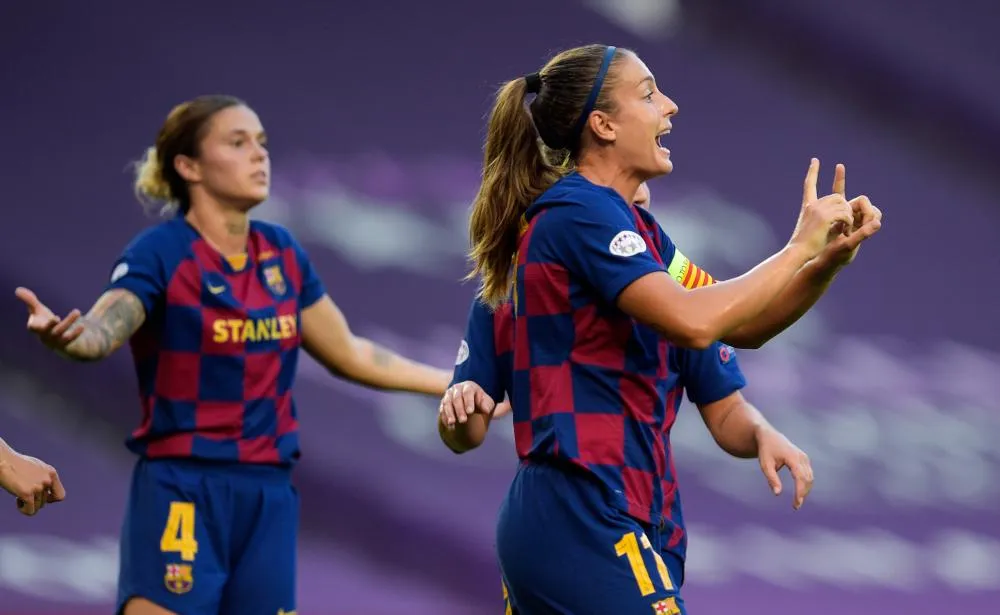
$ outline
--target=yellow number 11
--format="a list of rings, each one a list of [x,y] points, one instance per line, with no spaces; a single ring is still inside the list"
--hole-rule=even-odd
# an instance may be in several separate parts
[[[655,593],[655,588],[640,550],[639,543],[641,541],[642,548],[652,551],[656,564],[657,570],[665,588],[668,592],[673,591],[674,587],[670,579],[668,571],[660,554],[653,550],[650,541],[644,532],[637,541],[636,533],[631,532],[624,535],[614,546],[618,557],[626,557],[636,580],[640,593],[644,597]]]

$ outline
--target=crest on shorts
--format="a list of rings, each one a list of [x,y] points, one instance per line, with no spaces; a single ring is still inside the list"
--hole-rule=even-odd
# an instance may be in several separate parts
[[[679,615],[680,611],[676,604],[676,598],[672,597],[657,602],[652,605],[653,613],[656,615]]]
[[[181,564],[167,564],[164,579],[166,588],[171,592],[177,594],[184,594],[190,591],[193,586],[193,575],[191,565]]]
[[[275,295],[282,296],[286,294],[287,290],[287,286],[279,265],[271,265],[264,268],[263,273],[265,282],[269,288]]]

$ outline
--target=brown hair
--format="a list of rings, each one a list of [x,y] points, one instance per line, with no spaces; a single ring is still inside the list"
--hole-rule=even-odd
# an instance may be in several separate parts
[[[481,278],[480,299],[494,307],[505,300],[509,291],[511,262],[518,245],[520,220],[529,205],[571,168],[586,136],[581,117],[609,47],[603,45],[587,45],[562,52],[551,59],[537,74],[509,81],[500,88],[488,121],[481,186],[473,203],[469,226],[470,252],[473,267],[466,279]],[[624,50],[615,52],[594,109],[606,112],[613,112],[613,104],[608,93],[615,83],[616,65]],[[529,106],[525,104],[529,79],[534,80],[533,88],[537,94]]]
[[[190,197],[187,184],[174,165],[175,158],[181,155],[194,158],[198,155],[200,143],[204,137],[213,116],[224,109],[236,106],[245,106],[244,102],[234,96],[220,95],[206,95],[179,104],[172,109],[160,129],[154,146],[148,148],[142,160],[135,164],[135,192],[140,201],[145,204],[159,203],[162,213],[186,213],[190,207]]]

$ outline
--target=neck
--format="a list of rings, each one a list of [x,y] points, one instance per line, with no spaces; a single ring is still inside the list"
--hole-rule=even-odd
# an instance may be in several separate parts
[[[632,203],[643,180],[626,171],[616,164],[595,156],[590,156],[582,158],[577,165],[578,173],[593,183],[610,188],[616,192],[628,203]]]
[[[245,253],[249,229],[249,220],[247,212],[223,207],[217,204],[206,204],[202,203],[197,206],[193,203],[185,219],[195,227],[205,240],[224,256],[232,256]]]

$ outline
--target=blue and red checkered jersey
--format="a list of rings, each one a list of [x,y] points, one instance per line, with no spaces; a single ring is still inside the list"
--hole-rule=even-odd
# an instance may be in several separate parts
[[[108,289],[124,289],[136,295],[145,307],[146,320],[130,341],[141,398],[142,421],[126,443],[132,451],[149,458],[184,458],[262,464],[292,464],[299,456],[298,422],[292,391],[300,345],[300,313],[326,295],[322,284],[314,272],[304,250],[284,227],[257,221],[251,222],[247,252],[242,258],[224,258],[185,219],[178,217],[145,230],[128,245],[114,267]]]
[[[476,382],[493,400],[499,403],[510,393],[513,368],[513,305],[509,301],[498,306],[495,310],[477,298],[473,300],[469,313],[465,335],[460,344],[451,384],[468,381]]]
[[[669,362],[670,346],[656,331],[623,313],[615,303],[623,289],[645,275],[667,270],[676,249],[650,213],[625,202],[614,190],[594,184],[575,172],[558,181],[531,206],[526,214],[527,228],[519,244],[515,285],[514,370],[512,388],[515,441],[520,459],[555,459],[584,468],[606,485],[617,506],[633,517],[653,524],[663,521],[663,512],[670,509],[675,491],[667,434],[674,422],[682,384]]]
[[[746,386],[746,379],[739,366],[735,350],[730,346],[721,342],[716,342],[707,349],[699,350],[671,346],[669,357],[669,370],[677,376],[679,385],[685,390],[689,400],[700,407],[726,398]],[[669,429],[662,434],[663,444],[668,456],[667,464],[668,472],[661,480],[664,499],[662,522],[667,550],[683,560],[686,556],[687,540],[683,512],[675,467],[669,441]],[[679,394],[673,396],[671,412],[675,417],[682,401]]]

